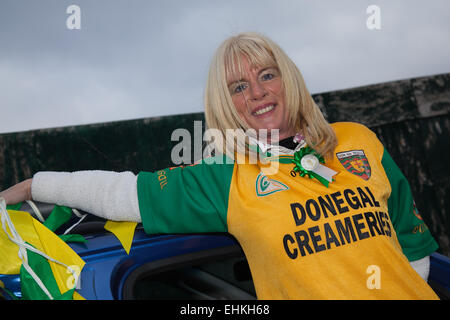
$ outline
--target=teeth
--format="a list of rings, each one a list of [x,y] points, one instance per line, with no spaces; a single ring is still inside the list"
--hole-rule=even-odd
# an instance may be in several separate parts
[[[255,112],[253,113],[256,115],[260,115],[270,111],[274,109],[274,105],[270,105],[266,107]]]

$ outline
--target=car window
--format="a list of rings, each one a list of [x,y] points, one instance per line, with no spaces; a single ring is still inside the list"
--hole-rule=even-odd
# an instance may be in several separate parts
[[[200,263],[185,267],[154,273],[139,279],[134,285],[132,290],[133,294],[133,299],[168,299],[172,300],[185,299],[194,300],[217,299],[255,299],[256,296],[250,272],[245,256],[242,255],[238,257],[224,258]]]

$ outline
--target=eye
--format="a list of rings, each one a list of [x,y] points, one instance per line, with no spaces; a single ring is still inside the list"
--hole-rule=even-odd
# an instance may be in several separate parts
[[[263,74],[261,78],[263,79],[261,80],[265,80],[265,81],[273,79],[275,76],[275,75],[269,72],[270,73],[267,73]]]
[[[271,80],[280,76],[280,72],[279,72],[278,68],[274,67],[270,67],[265,69],[261,72],[260,79],[262,81],[267,81]]]
[[[233,88],[232,92],[233,94],[242,92],[244,90],[247,88],[247,84],[245,83],[239,83]]]

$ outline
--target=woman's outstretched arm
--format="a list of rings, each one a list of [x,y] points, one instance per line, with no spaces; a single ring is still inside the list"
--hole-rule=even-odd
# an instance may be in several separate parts
[[[27,200],[32,200],[66,206],[79,209],[93,214],[109,220],[141,222],[137,194],[137,177],[131,172],[118,172],[94,170],[87,171],[65,172],[39,172],[32,178],[19,183],[0,193],[3,198],[5,198],[6,204],[13,204]]]

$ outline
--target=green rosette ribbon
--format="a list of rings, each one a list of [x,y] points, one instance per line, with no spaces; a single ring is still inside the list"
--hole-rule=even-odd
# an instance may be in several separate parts
[[[320,163],[324,164],[325,162],[324,157],[318,154],[315,150],[308,146],[302,148],[298,151],[294,153],[294,157],[291,162],[295,164],[293,170],[294,174],[297,173],[302,177],[308,176],[310,178],[315,178],[321,182],[324,186],[328,187],[329,181],[312,171],[306,169],[302,166],[301,161],[302,158],[307,155],[310,154],[314,156],[318,159]]]

